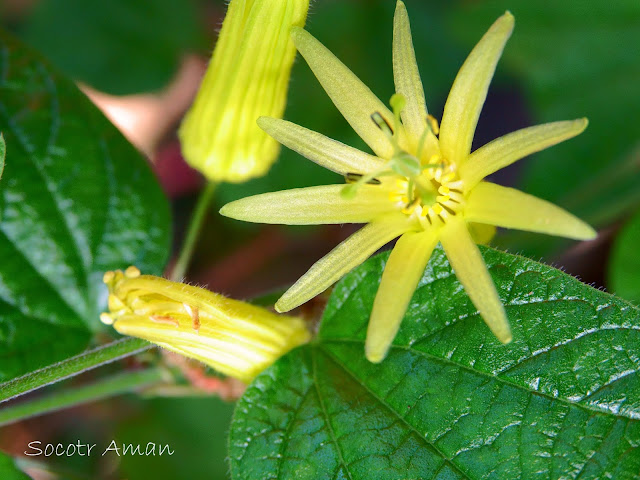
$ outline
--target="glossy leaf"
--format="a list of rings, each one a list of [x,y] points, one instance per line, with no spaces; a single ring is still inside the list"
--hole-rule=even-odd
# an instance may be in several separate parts
[[[135,264],[144,272],[160,274],[167,258],[169,243],[169,216],[167,202],[146,162],[124,138],[69,80],[64,79],[37,55],[6,34],[0,34],[0,129],[4,134],[10,157],[0,186],[0,380],[5,380],[79,352],[87,345],[105,301],[106,291],[101,281],[104,271]]]
[[[442,249],[437,247],[417,289],[388,357],[379,366],[364,359],[364,340],[369,315],[388,253],[374,257],[345,277],[333,290],[316,343],[293,351],[256,379],[237,406],[230,436],[232,478],[313,479],[320,478],[375,479],[598,478],[633,479],[640,469],[640,311],[626,302],[588,286],[555,269],[524,258],[485,248],[481,249],[512,326],[514,342],[503,346],[491,334],[453,274]]]
[[[640,238],[640,211],[623,228],[618,235],[613,245],[610,258],[608,275],[610,288],[618,295],[634,302],[640,305],[640,251],[638,247],[638,242]]]

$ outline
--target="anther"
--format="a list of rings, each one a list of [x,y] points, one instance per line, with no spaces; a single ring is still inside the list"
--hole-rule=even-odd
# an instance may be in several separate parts
[[[139,269],[134,266],[129,266],[125,271],[124,273],[127,278],[135,278],[141,275],[141,273]]]
[[[427,116],[427,123],[432,132],[437,136],[439,133],[439,125],[437,120],[433,115],[429,114]]]
[[[199,333],[200,325],[201,327],[199,316],[199,309],[196,307],[192,307],[186,303],[182,303],[185,309],[191,318],[192,320],[192,326],[194,330],[198,333]]]
[[[363,176],[362,174],[352,173],[346,173],[345,176],[345,181],[350,184],[357,183]],[[380,185],[381,181],[375,178],[373,178],[366,182],[368,184],[376,185]]]
[[[179,327],[179,321],[169,316],[152,315],[149,317],[152,322],[160,324],[166,324],[171,325],[177,327]]]
[[[101,313],[99,319],[100,317],[101,322],[106,325],[112,325],[114,322],[114,320],[112,316],[107,313]]]
[[[384,117],[378,112],[374,112],[371,116],[372,121],[378,126],[383,133],[392,139],[394,133],[392,128]]]

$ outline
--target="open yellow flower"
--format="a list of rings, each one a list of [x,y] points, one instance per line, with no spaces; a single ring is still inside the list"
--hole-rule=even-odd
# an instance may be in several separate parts
[[[408,17],[404,4],[399,0],[396,9],[393,38],[393,70],[397,94],[391,98],[393,113],[341,62],[306,31],[297,28],[292,33],[295,44],[334,103],[354,129],[376,154],[370,155],[286,121],[269,118],[260,118],[259,125],[280,142],[318,164],[344,175],[351,184],[313,187],[259,195],[230,203],[220,211],[224,215],[246,221],[289,224],[368,223],[319,261],[282,296],[275,306],[278,311],[291,310],[324,290],[388,242],[400,236],[387,262],[375,300],[368,329],[365,350],[369,361],[378,362],[385,357],[435,245],[440,241],[457,276],[485,322],[500,341],[509,342],[512,336],[505,312],[481,255],[470,233],[470,228],[478,224],[512,228],[578,239],[591,239],[597,234],[591,227],[567,212],[545,201],[515,190],[484,181],[486,176],[526,156],[579,134],[587,127],[587,119],[558,122],[522,129],[497,139],[470,154],[471,144],[480,112],[498,60],[513,29],[514,18],[508,11],[495,22],[472,51],[458,73],[446,103],[440,128],[428,113],[412,42]]]
[[[204,289],[149,275],[141,275],[137,268],[130,267],[124,271],[112,271],[105,273],[104,280],[109,290],[108,306],[110,312],[101,314],[101,322],[113,326],[119,333],[145,339],[167,349],[198,360],[226,375],[248,382],[290,350],[307,342],[311,336],[302,319],[275,314],[263,308],[225,297]]]

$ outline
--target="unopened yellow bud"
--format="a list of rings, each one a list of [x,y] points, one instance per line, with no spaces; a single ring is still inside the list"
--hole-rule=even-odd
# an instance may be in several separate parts
[[[295,54],[295,48],[290,37],[290,29],[294,26],[304,27],[310,0],[231,0],[211,61],[195,101],[185,118],[179,132],[183,154],[187,162],[213,181],[241,182],[265,174],[278,156],[280,145],[256,125],[259,116],[283,117],[290,73]]]
[[[133,266],[124,271],[109,272],[104,276],[109,292],[109,313],[104,313],[99,317],[105,324],[112,325],[119,333],[145,339],[167,349],[201,361],[224,374],[248,382],[288,351],[309,341],[310,334],[303,321],[299,318],[275,314],[263,308],[227,298],[204,289],[148,275],[143,275]]]

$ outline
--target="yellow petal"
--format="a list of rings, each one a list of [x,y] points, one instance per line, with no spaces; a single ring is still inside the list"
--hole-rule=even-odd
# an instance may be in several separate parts
[[[464,63],[456,77],[445,106],[440,127],[440,144],[442,152],[445,158],[459,166],[463,164],[469,154],[477,122],[492,78],[498,61],[502,53],[505,44],[512,32],[515,18],[507,11],[491,27],[472,51]]]
[[[365,349],[367,359],[372,362],[379,363],[385,358],[392,342],[395,337],[415,289],[419,282],[433,250],[438,241],[437,236],[431,231],[417,233],[409,232],[400,237],[386,264],[375,300],[368,328]]]
[[[297,225],[304,225],[342,223],[366,223],[384,214],[396,211],[397,207],[389,199],[389,191],[379,185],[362,185],[356,190],[355,197],[348,199],[341,195],[344,185],[327,185],[287,190],[257,195],[234,201],[222,207],[219,214],[239,220],[258,223]]]
[[[368,224],[340,244],[324,257],[313,265],[278,301],[275,306],[277,312],[286,312],[304,303],[325,290],[387,243],[410,229],[410,224],[405,215],[399,214]]]
[[[301,28],[292,28],[292,37],[298,50],[305,59],[326,92],[345,118],[361,138],[370,146],[377,156],[389,160],[393,154],[393,148],[389,140],[370,118],[373,113],[377,112],[381,114],[390,125],[394,125],[394,116],[376,96],[336,57],[310,34]]]
[[[478,248],[473,242],[468,232],[464,221],[458,220],[448,222],[441,232],[440,240],[444,248],[450,263],[458,279],[464,287],[466,292],[490,329],[501,342],[506,343],[511,341],[512,337],[508,321],[502,304],[498,296],[493,282]]]
[[[267,117],[260,117],[257,124],[268,134],[282,144],[310,160],[328,169],[340,174],[355,173],[362,174],[382,169],[383,160],[376,157],[293,123],[279,119]]]
[[[464,182],[465,190],[469,190],[487,176],[531,154],[576,136],[584,131],[589,121],[585,118],[575,120],[555,122],[522,129],[503,136],[489,143],[472,153],[467,162],[463,164],[460,170],[460,175]]]
[[[487,182],[481,182],[470,193],[464,215],[467,221],[491,224],[502,227],[542,233],[581,240],[593,239],[598,234],[595,230],[583,221],[561,208],[541,199],[514,189]]]
[[[410,138],[419,139],[426,127],[427,110],[423,88],[415,56],[409,20],[406,8],[402,1],[398,1],[395,13],[393,35],[393,70],[396,92],[403,95],[406,100],[406,105],[402,113],[402,121],[408,133]]]

